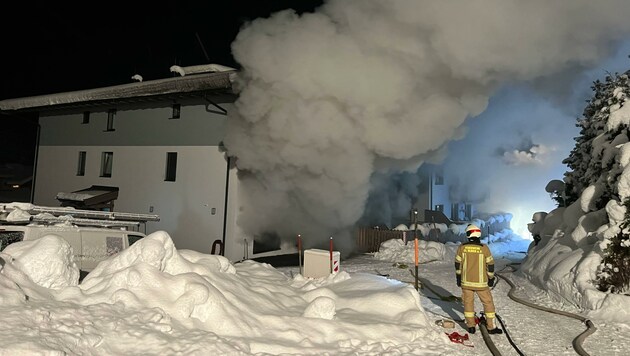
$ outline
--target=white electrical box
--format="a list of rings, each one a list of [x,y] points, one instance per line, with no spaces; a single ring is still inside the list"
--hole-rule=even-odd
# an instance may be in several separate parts
[[[319,249],[309,249],[304,251],[304,268],[303,273],[304,277],[313,278],[320,278],[329,276],[331,268],[330,257],[330,251]],[[340,268],[339,263],[340,259],[340,255],[339,251],[332,251],[332,267],[333,273],[339,272]]]

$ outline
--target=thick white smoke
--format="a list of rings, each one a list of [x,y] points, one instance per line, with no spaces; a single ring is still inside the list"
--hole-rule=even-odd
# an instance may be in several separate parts
[[[377,171],[403,170],[413,172],[425,161],[440,153],[450,139],[461,136],[464,121],[481,113],[498,86],[520,81],[537,81],[575,67],[589,67],[607,55],[615,41],[628,32],[630,4],[627,0],[594,1],[578,0],[557,1],[537,0],[436,1],[404,0],[331,0],[315,12],[298,16],[291,10],[279,12],[266,19],[257,19],[243,28],[232,45],[233,54],[242,67],[239,98],[236,103],[236,113],[230,117],[225,145],[243,172],[243,187],[248,201],[243,202],[239,224],[250,234],[276,230],[281,236],[303,235],[307,241],[324,241],[331,235],[347,235],[353,225],[361,217]]]

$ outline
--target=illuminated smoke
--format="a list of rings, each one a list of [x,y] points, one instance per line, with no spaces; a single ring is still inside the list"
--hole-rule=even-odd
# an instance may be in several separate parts
[[[254,20],[243,28],[232,45],[233,54],[242,67],[236,111],[229,119],[225,144],[243,174],[239,225],[250,235],[272,230],[285,237],[301,233],[307,242],[326,241],[331,234],[347,237],[353,226],[364,213],[369,193],[378,194],[378,174],[414,173],[422,163],[443,154],[447,142],[463,135],[462,123],[485,110],[489,99],[500,86],[520,81],[541,85],[546,79],[593,65],[609,53],[615,41],[629,29],[630,2],[625,0],[605,1],[490,0],[486,1],[334,0],[326,3],[315,12],[299,16],[290,9],[267,18]]]

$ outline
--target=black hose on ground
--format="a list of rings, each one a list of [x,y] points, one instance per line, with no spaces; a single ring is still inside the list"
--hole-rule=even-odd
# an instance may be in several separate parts
[[[594,333],[597,329],[594,325],[591,320],[586,320],[585,323],[587,327],[587,330],[586,330],[579,335],[573,340],[572,344],[577,353],[582,356],[589,356],[589,355],[582,347],[582,345],[585,339],[590,335]]]
[[[479,328],[481,332],[483,339],[493,356],[501,356],[500,352],[494,344],[488,332],[486,324],[482,322],[479,323]]]
[[[506,282],[512,287],[508,293],[508,297],[517,302],[535,309],[546,311],[552,313],[561,315],[576,319],[586,323],[587,329],[575,338],[572,343],[573,347],[578,354],[582,356],[591,356],[583,349],[582,345],[586,337],[594,333],[597,329],[591,321],[580,315],[537,305],[533,303],[514,296],[514,292],[516,288],[515,284],[505,276],[499,273],[494,273]]]
[[[497,319],[501,325],[504,332],[509,342],[512,346],[517,352],[520,356],[525,356],[525,355],[519,348],[515,343],[511,337],[511,336],[508,331],[502,318],[497,314],[496,315]]]

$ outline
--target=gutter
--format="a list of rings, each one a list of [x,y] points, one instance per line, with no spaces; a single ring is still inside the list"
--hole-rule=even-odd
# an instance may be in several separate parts
[[[226,237],[227,227],[228,204],[229,198],[229,181],[230,175],[231,157],[227,155],[227,165],[226,176],[225,195],[224,207],[223,228],[222,245],[221,252],[221,256],[225,256]]]

